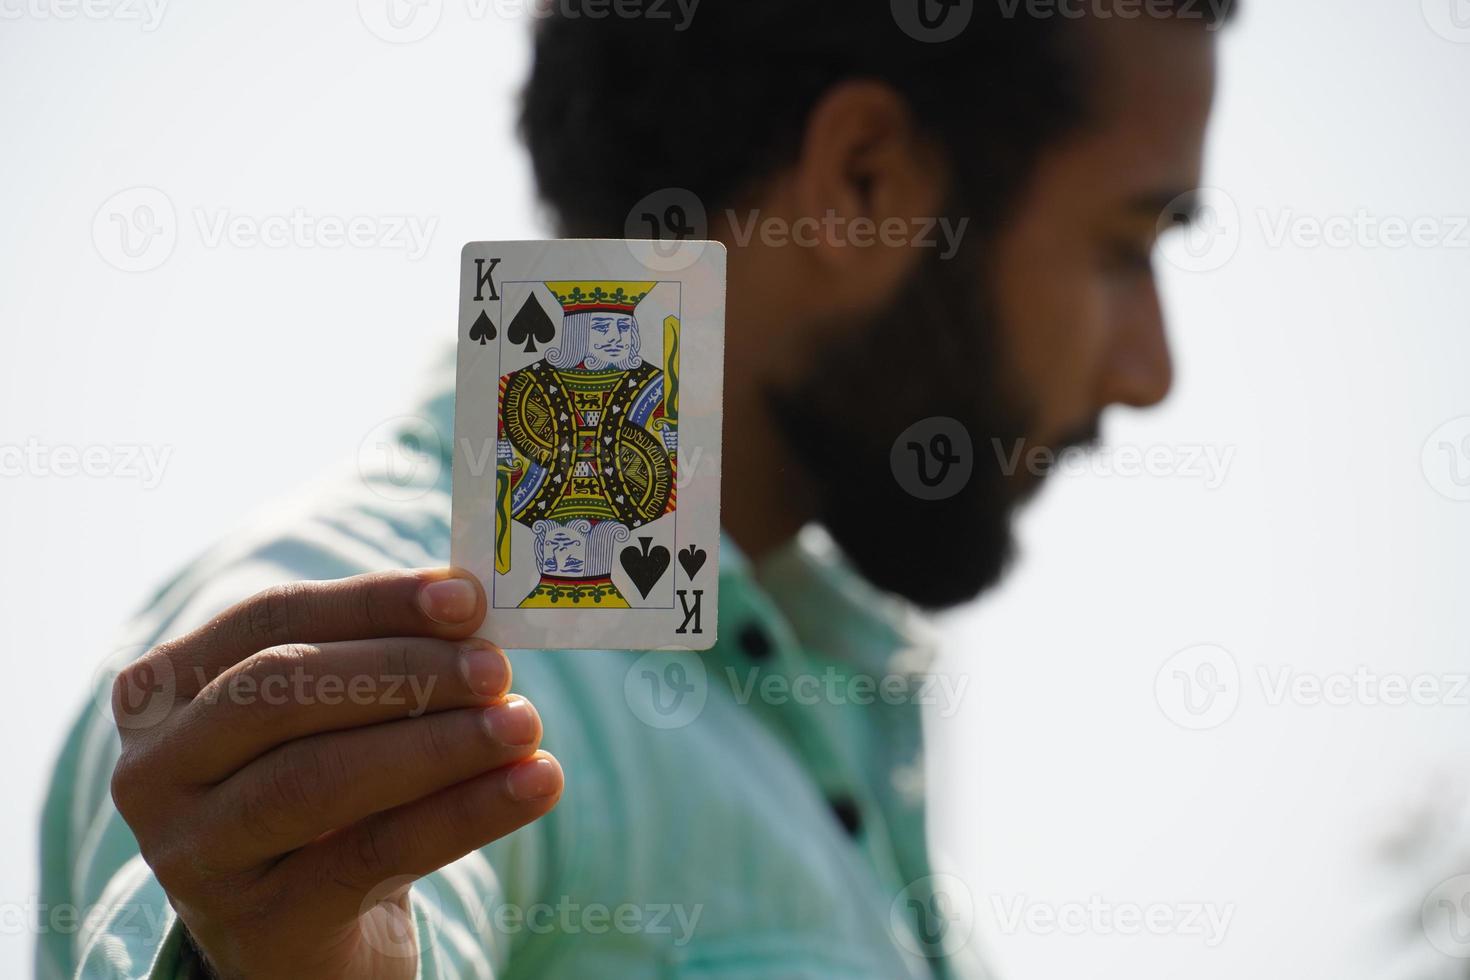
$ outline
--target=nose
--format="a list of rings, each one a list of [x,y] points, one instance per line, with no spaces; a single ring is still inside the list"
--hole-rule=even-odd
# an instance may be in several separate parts
[[[1167,397],[1173,382],[1172,358],[1167,339],[1166,324],[1157,290],[1151,287],[1120,319],[1121,326],[1117,333],[1108,358],[1102,383],[1101,401],[1104,405],[1119,404],[1140,408],[1156,405]]]

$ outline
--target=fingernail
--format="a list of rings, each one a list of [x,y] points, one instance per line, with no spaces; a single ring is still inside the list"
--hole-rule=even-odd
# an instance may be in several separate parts
[[[503,652],[497,648],[483,644],[472,644],[461,648],[460,665],[462,674],[468,686],[475,694],[488,697],[495,697],[502,694],[509,688],[510,672],[509,664]]]
[[[462,578],[452,578],[431,582],[420,589],[418,599],[421,609],[431,620],[444,625],[458,625],[469,621],[475,614],[478,603],[478,594],[473,584]]]
[[[562,784],[562,772],[558,763],[551,756],[543,756],[538,758],[522,763],[511,770],[507,778],[507,788],[512,799],[518,802],[532,802],[557,794]]]
[[[532,703],[518,696],[507,699],[504,703],[487,708],[483,713],[485,723],[492,737],[506,747],[521,747],[536,743],[540,733],[540,718]]]

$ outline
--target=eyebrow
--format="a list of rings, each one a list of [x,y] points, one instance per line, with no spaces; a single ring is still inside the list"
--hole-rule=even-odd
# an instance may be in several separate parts
[[[1130,209],[1154,217],[1164,216],[1173,226],[1188,226],[1196,221],[1200,212],[1202,202],[1200,193],[1193,189],[1167,189],[1142,194],[1130,200]]]

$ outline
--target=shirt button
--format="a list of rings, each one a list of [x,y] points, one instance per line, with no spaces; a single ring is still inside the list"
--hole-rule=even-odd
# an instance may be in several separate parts
[[[850,796],[840,796],[830,800],[829,804],[834,815],[845,831],[851,836],[857,836],[862,826],[862,814],[857,804]]]
[[[752,623],[745,626],[739,636],[739,642],[746,656],[753,661],[766,661],[772,656],[772,644],[766,632],[757,625]]]

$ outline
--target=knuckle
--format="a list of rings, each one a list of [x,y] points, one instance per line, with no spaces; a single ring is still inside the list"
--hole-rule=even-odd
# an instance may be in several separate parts
[[[261,714],[267,714],[281,707],[300,686],[294,679],[308,675],[313,657],[319,652],[312,645],[287,643],[267,648],[249,657],[225,682],[227,696],[241,707],[250,708]]]
[[[268,785],[251,784],[241,790],[238,812],[239,826],[252,841],[270,841],[277,838],[280,828],[278,814],[273,808]]]
[[[243,668],[244,672],[249,674],[258,681],[277,676],[287,676],[306,667],[318,649],[312,645],[300,643],[283,643],[263,650],[251,656]]]
[[[302,907],[302,896],[290,894],[269,879],[252,878],[242,881],[239,876],[224,876],[211,881],[210,899],[227,915],[235,933],[239,935],[242,946],[254,948],[279,936],[279,925],[283,917]]]
[[[384,822],[377,820],[367,820],[358,825],[351,847],[345,857],[348,865],[339,871],[342,878],[359,886],[396,867],[402,844],[399,832],[392,829]]]
[[[265,842],[275,841],[286,835],[293,823],[292,814],[310,812],[319,798],[319,768],[311,763],[311,754],[284,749],[275,753],[263,763],[264,771],[243,788],[240,812],[241,823],[253,838]]]
[[[309,593],[304,583],[289,583],[264,590],[247,600],[238,618],[245,639],[264,647],[288,639],[297,631],[304,618],[302,608]]]
[[[135,672],[136,663],[125,666],[119,670],[113,679],[111,687],[110,698],[112,713],[115,723],[117,718],[121,717],[120,710],[126,703],[137,682],[137,676]],[[119,726],[120,730],[126,730]]]
[[[168,660],[183,659],[194,639],[204,633],[204,628],[193,633],[167,639],[154,646],[141,657],[138,662],[151,658],[159,658]]]
[[[421,659],[417,646],[410,641],[401,640],[383,643],[379,648],[379,653],[377,665],[378,677],[372,679],[376,683],[401,683],[420,673]]]
[[[187,895],[197,891],[200,880],[199,864],[196,850],[191,842],[186,839],[178,839],[165,846],[140,849],[145,861],[164,890],[170,894]]]
[[[453,715],[448,715],[441,713],[420,720],[414,723],[417,728],[417,754],[422,762],[434,768],[440,768],[451,762],[461,752],[463,747],[453,735],[447,722],[455,719]]]
[[[318,756],[316,752],[295,750],[279,752],[270,766],[269,775],[270,797],[277,808],[286,811],[311,809],[317,800],[315,787],[319,786],[323,767],[317,764]]]
[[[455,840],[463,837],[468,829],[483,825],[485,820],[484,797],[468,786],[463,786],[444,795],[442,808],[440,814],[439,833],[447,840]]]
[[[349,602],[357,620],[376,635],[393,631],[386,605],[383,601],[380,590],[374,587],[380,582],[375,578],[367,578],[354,583],[349,589]]]
[[[126,735],[135,725],[123,723],[125,719],[135,719],[141,710],[151,715],[155,707],[162,706],[157,699],[165,697],[172,698],[172,667],[165,654],[158,647],[118,669],[111,683],[110,702],[114,722],[120,733]]]
[[[109,788],[116,810],[131,827],[141,814],[141,803],[148,797],[142,790],[139,777],[142,766],[137,762],[135,753],[124,750],[115,764],[110,779]]]

